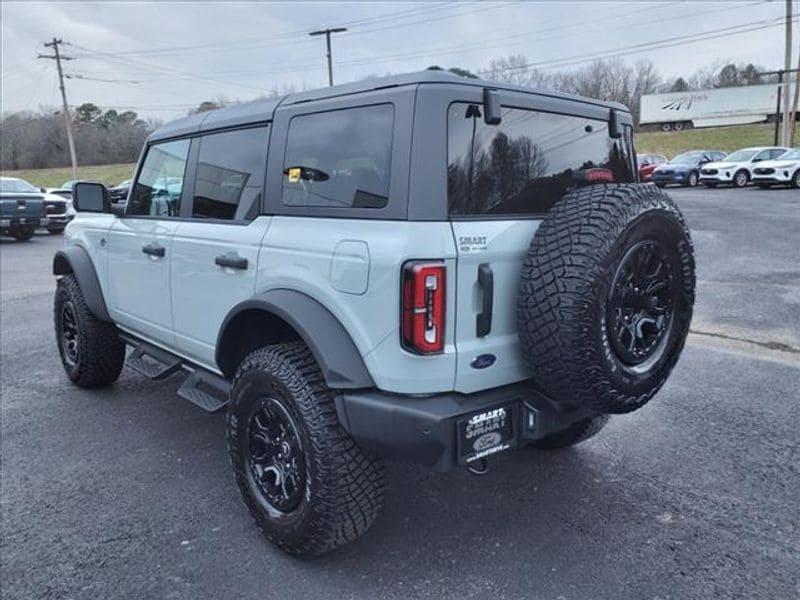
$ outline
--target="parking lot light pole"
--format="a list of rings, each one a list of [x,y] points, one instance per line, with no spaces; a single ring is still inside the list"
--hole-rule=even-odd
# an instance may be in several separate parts
[[[327,58],[328,72],[329,86],[333,86],[332,56],[331,45],[331,34],[348,31],[346,27],[338,27],[336,28],[329,28],[322,30],[314,31],[309,34],[311,36],[325,35],[326,37]]]

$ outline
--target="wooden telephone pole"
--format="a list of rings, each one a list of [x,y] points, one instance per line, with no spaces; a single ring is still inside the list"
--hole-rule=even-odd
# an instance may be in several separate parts
[[[45,47],[53,48],[54,55],[47,55],[39,54],[36,58],[55,60],[59,78],[59,85],[62,97],[63,109],[71,161],[72,169],[72,176],[73,180],[78,180],[77,159],[72,126],[72,122],[66,96],[62,66],[62,61],[74,60],[75,58],[61,55],[59,50],[59,46],[63,41],[54,37],[51,42],[44,43]]]

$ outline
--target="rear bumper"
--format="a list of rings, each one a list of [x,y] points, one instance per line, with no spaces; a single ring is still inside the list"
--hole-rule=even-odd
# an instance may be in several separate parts
[[[408,462],[423,465],[439,471],[447,471],[465,463],[463,442],[460,438],[458,425],[474,414],[500,407],[505,408],[512,422],[513,438],[509,444],[509,449],[518,448],[528,441],[540,439],[550,433],[561,430],[578,420],[591,416],[590,411],[580,410],[560,412],[549,399],[537,391],[527,382],[471,394],[447,393],[426,397],[418,397],[388,393],[375,390],[344,392],[336,398],[337,414],[342,425],[360,446],[377,457],[389,461]]]

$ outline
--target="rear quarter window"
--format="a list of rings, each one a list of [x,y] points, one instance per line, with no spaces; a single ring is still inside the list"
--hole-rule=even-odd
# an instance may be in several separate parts
[[[574,116],[503,107],[501,124],[495,126],[485,125],[482,116],[482,105],[455,102],[448,109],[448,203],[450,216],[466,216],[541,215],[550,210],[556,202],[572,189],[596,181],[627,183],[635,181],[632,159],[624,138],[614,139],[609,137],[608,122]]]
[[[292,119],[289,126],[284,164],[282,201],[284,205],[300,207],[363,208],[381,209],[388,205],[394,120],[394,107],[390,104],[372,105],[297,116]]]

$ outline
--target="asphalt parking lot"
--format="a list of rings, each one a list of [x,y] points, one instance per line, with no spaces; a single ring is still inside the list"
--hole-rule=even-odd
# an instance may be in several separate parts
[[[800,597],[800,194],[795,190],[696,190],[673,190],[689,222],[697,252],[699,291],[692,336],[673,376],[653,402],[637,413],[613,419],[603,434],[576,448],[555,453],[518,452],[495,459],[487,476],[477,478],[462,471],[441,475],[404,465],[388,465],[385,510],[363,539],[329,556],[306,562],[284,556],[261,538],[239,498],[228,466],[222,414],[210,416],[175,395],[181,377],[155,383],[127,370],[113,388],[89,392],[70,385],[60,366],[52,332],[52,253],[64,242],[58,237],[39,235],[29,243],[0,242],[2,401],[2,598],[378,598],[675,599],[762,598],[774,600]]]

